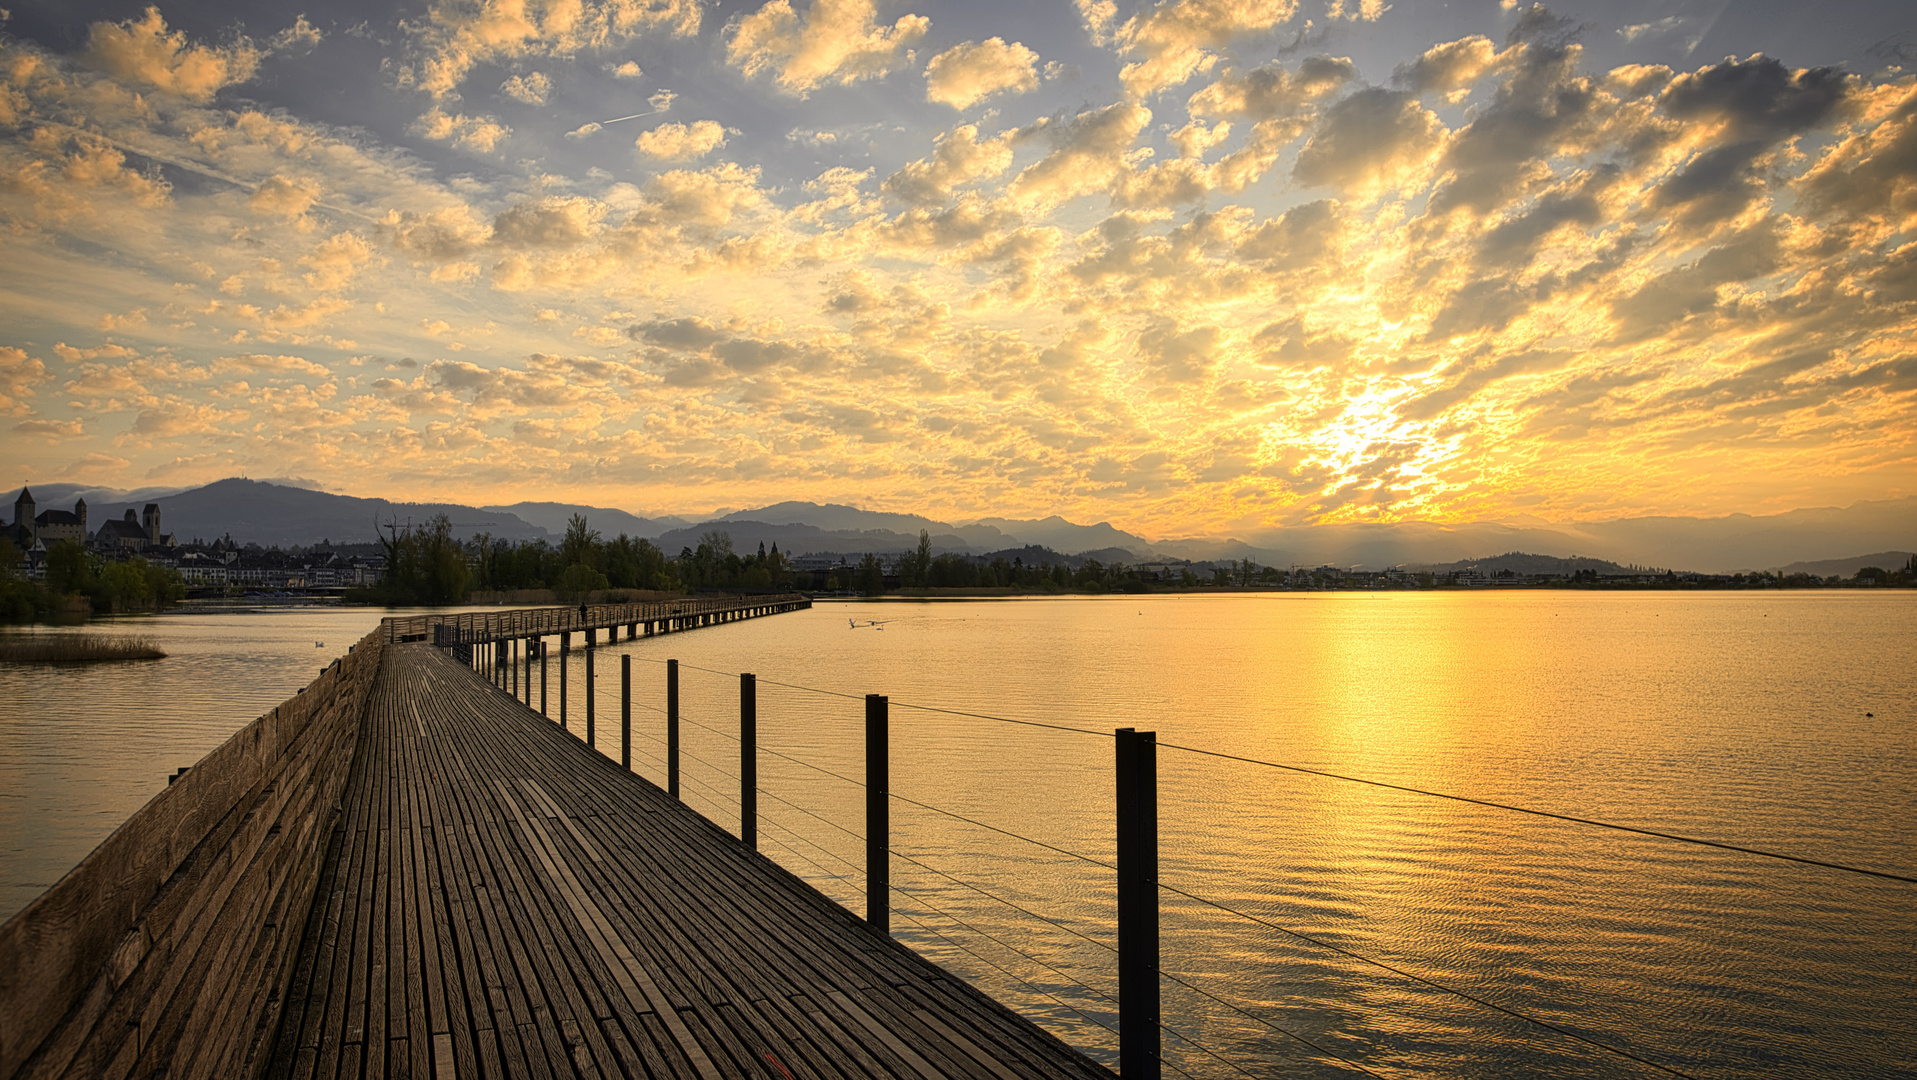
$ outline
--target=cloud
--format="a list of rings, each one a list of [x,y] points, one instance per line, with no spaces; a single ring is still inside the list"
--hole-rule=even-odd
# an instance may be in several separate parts
[[[1218,327],[1205,325],[1181,332],[1176,322],[1168,318],[1158,318],[1138,338],[1138,353],[1148,372],[1157,380],[1175,383],[1188,383],[1202,378],[1216,362],[1216,352],[1220,335]]]
[[[466,76],[479,64],[503,64],[531,58],[565,58],[583,51],[604,49],[654,34],[685,38],[698,32],[702,8],[697,0],[580,0],[561,3],[529,3],[524,0],[432,0],[422,21],[403,24],[413,38],[414,56],[399,72],[399,85],[422,90],[437,100],[453,99]]]
[[[350,283],[357,271],[372,258],[372,250],[367,241],[356,233],[342,232],[321,243],[299,261],[310,270],[302,278],[310,288],[323,292],[337,291]]]
[[[1448,95],[1464,92],[1486,75],[1509,63],[1516,50],[1499,51],[1489,39],[1479,34],[1469,37],[1432,46],[1415,60],[1398,68],[1394,73],[1394,81],[1415,93],[1438,92]]]
[[[1327,109],[1306,145],[1299,152],[1292,172],[1295,179],[1306,187],[1329,186],[1345,191],[1359,192],[1396,183],[1432,157],[1443,144],[1443,128],[1436,115],[1422,108],[1411,94],[1371,87],[1348,96]]]
[[[1217,81],[1192,95],[1187,103],[1191,116],[1258,120],[1299,115],[1341,88],[1357,75],[1355,65],[1347,58],[1313,57],[1302,62],[1295,71],[1277,64],[1241,72],[1228,68]]]
[[[504,96],[524,104],[535,105],[545,105],[552,91],[553,83],[549,76],[536,71],[521,75],[514,75],[500,85],[500,93]]]
[[[1002,38],[994,37],[981,42],[967,42],[940,53],[927,63],[927,100],[962,110],[985,98],[1005,92],[1026,93],[1038,88],[1036,67],[1039,55],[1020,43],[1007,44]]]
[[[1393,6],[1381,0],[1331,0],[1326,12],[1326,18],[1331,21],[1371,22],[1379,20]]]
[[[1870,109],[1881,118],[1878,123],[1847,135],[1828,155],[1805,174],[1799,185],[1807,207],[1821,212],[1882,219],[1888,228],[1908,230],[1917,218],[1917,83],[1905,81],[1877,89]]]
[[[907,14],[888,27],[875,23],[876,9],[872,0],[818,0],[801,16],[788,0],[771,0],[758,10],[734,21],[727,43],[727,59],[748,78],[770,71],[775,86],[787,94],[804,97],[821,85],[843,86],[883,76],[913,60],[911,48],[930,28],[929,18]]]
[[[84,424],[78,420],[26,420],[13,425],[11,431],[25,437],[55,440],[85,437]]]
[[[22,415],[29,409],[25,400],[34,396],[34,387],[52,377],[43,362],[15,346],[0,346],[0,414]]]
[[[938,137],[931,156],[907,164],[883,182],[882,188],[885,193],[908,203],[923,205],[943,204],[960,187],[1000,175],[1007,170],[1013,161],[1012,139],[1016,133],[1007,131],[995,138],[980,142],[978,125],[963,125]]]
[[[602,203],[581,196],[548,196],[519,203],[499,213],[492,223],[492,240],[509,248],[561,248],[574,246],[588,239],[608,211]]]
[[[1078,196],[1107,189],[1124,169],[1127,150],[1152,119],[1151,111],[1138,105],[1120,103],[1082,113],[1068,121],[1045,121],[1017,133],[1020,141],[1043,136],[1055,144],[1049,154],[1020,172],[1010,186],[1011,194],[1027,205],[1048,208]]]
[[[289,179],[276,174],[261,182],[248,199],[248,206],[258,213],[290,220],[300,218],[314,203],[321,194],[316,184],[302,178]]]
[[[192,102],[209,102],[221,88],[251,79],[264,54],[244,37],[224,48],[193,45],[182,31],[169,31],[157,7],[148,7],[140,18],[118,23],[94,23],[90,29],[86,61],[122,80]]]
[[[615,66],[609,63],[605,66],[608,74],[615,78],[622,79],[639,79],[643,74],[641,67],[635,61],[627,60]]]
[[[423,137],[436,141],[449,141],[463,147],[483,153],[492,153],[511,133],[511,128],[490,117],[470,117],[464,114],[449,114],[439,107],[435,106],[413,123],[412,130]]]
[[[641,153],[657,160],[668,161],[687,161],[702,157],[725,145],[727,136],[725,128],[712,120],[699,120],[691,124],[669,123],[645,132],[638,136],[635,144]]]
[[[1297,12],[1296,0],[1166,0],[1120,25],[1110,36],[1120,55],[1141,57],[1121,70],[1121,81],[1134,100],[1181,83],[1217,62],[1215,50],[1242,34],[1269,31],[1290,20]],[[1079,5],[1089,25],[1095,15],[1103,26],[1110,22],[1109,5]]]

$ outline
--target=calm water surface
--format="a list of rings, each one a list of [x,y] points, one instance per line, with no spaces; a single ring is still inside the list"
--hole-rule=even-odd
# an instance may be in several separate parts
[[[1917,1074],[1917,887],[1198,754],[1211,751],[1915,876],[1917,598],[1890,593],[1526,594],[1303,594],[949,603],[821,603],[812,610],[616,647],[634,655],[634,768],[659,782],[665,657],[684,663],[685,799],[724,826],[737,826],[737,671],[759,675],[761,847],[834,897],[862,911],[862,694],[893,697],[893,828],[896,934],[1101,1058],[1112,1059],[1116,1018],[1110,871],[1111,815],[1112,728],[1158,731],[1167,1061],[1192,1075],[1355,1075],[1342,1058],[1385,1076],[1664,1076],[1589,1043],[1602,1043],[1694,1076],[1887,1077]],[[60,874],[183,765],[306,681],[377,619],[365,610],[246,616],[168,616],[127,627],[159,638],[172,658],[123,668],[0,670],[0,876],[8,915]],[[601,652],[598,745],[617,754],[617,663]],[[582,723],[583,665],[570,664],[573,728]],[[1087,729],[1090,734],[1013,724],[966,713]],[[1532,1019],[1518,1018],[1427,985],[1433,982]]]

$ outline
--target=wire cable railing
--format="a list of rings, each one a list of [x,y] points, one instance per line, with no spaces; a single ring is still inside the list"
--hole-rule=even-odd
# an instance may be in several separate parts
[[[1581,826],[1915,885],[1917,877],[1769,850],[1188,745],[1155,742],[1165,750]],[[1575,1043],[1588,1050],[1667,1075],[1692,1080],[1693,1074],[1635,1051],[1409,969],[1402,961],[1393,964],[1161,879],[1152,880],[1153,889],[1470,1004]],[[1120,953],[1120,948],[1071,924],[1073,919],[1049,914],[930,863],[918,853],[886,843],[880,851],[984,904],[1008,909],[1052,932],[1096,946],[1104,954]],[[1374,1068],[1174,972],[1157,969],[1154,977],[1311,1051],[1322,1063],[1365,1075],[1383,1077]],[[908,899],[918,909],[997,947],[1100,1000],[1122,1007],[1121,1000],[985,927],[935,905],[924,891],[888,881],[884,889]],[[1104,871],[1122,873],[1123,854],[1113,863],[886,787],[882,800],[908,806]],[[778,835],[777,848],[823,880],[841,884],[875,872],[773,817],[760,817]],[[1111,1034],[1120,1032],[1031,979],[1016,973],[896,904],[890,912],[1026,989]],[[762,754],[861,791],[871,782],[737,733],[696,720],[680,710],[673,721],[718,736],[752,754]],[[1112,738],[1109,732],[974,711],[892,701],[896,708],[1045,730]],[[1259,1075],[1172,1024],[1154,1018],[1156,1030],[1180,1044],[1177,1053],[1197,1055],[1237,1075]],[[760,783],[753,790],[781,807],[864,844],[870,837]],[[757,679],[757,684],[846,702],[872,699],[780,680]],[[720,807],[740,808],[746,804],[691,772],[683,777]],[[678,755],[701,765],[709,775],[741,783],[740,774],[679,746]],[[751,680],[756,677],[647,657],[633,658],[723,678]],[[1174,1061],[1160,1057],[1159,1064],[1183,1075],[1193,1075]],[[654,746],[669,745],[653,733],[640,732]],[[653,765],[672,767],[653,753],[645,755]],[[651,714],[667,713],[652,704],[636,703]],[[1092,924],[1109,928],[1109,920],[1099,916]],[[821,858],[844,868],[831,870]]]

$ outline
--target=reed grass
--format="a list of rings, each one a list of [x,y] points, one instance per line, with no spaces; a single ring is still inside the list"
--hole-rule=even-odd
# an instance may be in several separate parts
[[[0,635],[0,661],[18,663],[81,663],[160,659],[168,655],[149,638],[98,634],[42,634],[22,635]]]

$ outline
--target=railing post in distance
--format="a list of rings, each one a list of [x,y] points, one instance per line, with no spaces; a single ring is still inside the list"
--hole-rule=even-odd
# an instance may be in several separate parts
[[[628,653],[621,656],[621,751],[620,758],[622,767],[629,770],[631,766],[631,655]]]
[[[889,935],[889,697],[869,693],[865,699],[866,737],[866,837],[868,872],[868,904],[867,923],[878,931]]]
[[[595,699],[595,670],[594,657],[597,649],[589,647],[585,653],[586,681],[586,733],[585,740],[589,748],[594,747],[596,730],[595,723],[596,718]]]
[[[756,679],[752,673],[742,673],[740,677],[740,715],[741,841],[756,850],[757,844],[756,781]]]
[[[668,794],[675,799],[680,798],[680,743],[679,662],[670,658],[667,662],[667,730],[666,735],[667,751]]]
[[[1120,1074],[1125,1080],[1160,1080],[1160,1004],[1155,733],[1125,728],[1116,730],[1116,836],[1119,952]]]

